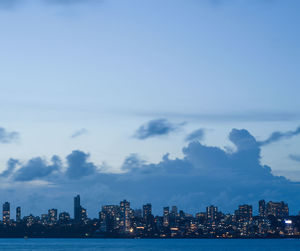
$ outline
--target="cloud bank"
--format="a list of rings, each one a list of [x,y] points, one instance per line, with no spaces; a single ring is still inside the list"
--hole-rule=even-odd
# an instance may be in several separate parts
[[[0,189],[0,195],[3,200],[16,201],[26,210],[41,214],[40,208],[54,207],[72,212],[72,199],[75,194],[80,193],[84,204],[88,208],[90,215],[96,216],[102,205],[116,203],[125,198],[131,201],[134,208],[148,202],[152,202],[155,213],[160,213],[162,206],[175,204],[187,211],[193,213],[204,210],[207,205],[212,204],[218,205],[220,209],[226,212],[234,210],[238,204],[249,203],[253,205],[255,210],[257,201],[263,198],[267,200],[286,200],[293,210],[300,209],[300,183],[292,182],[284,177],[273,175],[270,167],[261,164],[261,145],[246,129],[234,129],[229,133],[229,138],[236,148],[236,152],[230,152],[218,147],[207,146],[198,141],[193,141],[183,148],[183,158],[170,159],[169,155],[165,154],[159,163],[147,163],[136,154],[132,154],[125,159],[122,167],[123,173],[105,173],[95,164],[89,160],[89,154],[76,149],[67,156],[64,163],[55,155],[48,164],[44,159],[39,157],[31,159],[27,163],[23,163],[19,160],[10,160],[6,169],[1,176],[1,184],[9,187]],[[36,187],[30,184],[38,181],[46,182],[46,185]],[[22,187],[21,192],[18,186]]]

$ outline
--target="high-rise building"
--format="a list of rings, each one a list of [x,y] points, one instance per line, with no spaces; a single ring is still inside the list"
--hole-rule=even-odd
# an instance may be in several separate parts
[[[252,211],[253,213],[252,206],[250,205],[246,205],[246,204],[244,205],[240,205],[237,211],[236,212],[237,219],[241,221],[248,221],[252,220]]]
[[[143,205],[143,218],[146,222],[152,215],[152,205],[149,203],[145,205]]]
[[[208,221],[212,221],[211,222],[216,220],[217,219],[218,211],[218,207],[216,207],[212,205],[206,208],[206,218]]]
[[[57,209],[49,209],[48,212],[48,221],[51,223],[53,223],[57,221]]]
[[[265,200],[260,200],[259,203],[259,216],[265,218],[266,216],[266,205]]]
[[[16,210],[16,221],[19,222],[21,221],[21,207],[17,207]]]
[[[272,215],[276,217],[283,218],[285,218],[289,216],[289,211],[288,204],[284,203],[283,201],[279,202],[273,202],[271,201],[267,203],[266,211],[267,215],[267,216]]]
[[[164,227],[168,227],[170,223],[170,216],[169,207],[164,207],[163,210],[163,225]]]
[[[177,217],[178,215],[178,210],[177,206],[172,206],[171,213],[173,216]]]
[[[87,214],[87,210],[85,208],[81,207],[81,211],[80,214],[81,218],[80,221],[86,223],[87,219],[88,219]]]
[[[80,201],[80,195],[76,195],[78,196],[74,197],[74,221],[76,222],[80,222],[82,217],[81,216],[81,210],[82,212]]]
[[[130,212],[131,214],[130,206],[130,202],[124,200],[120,202],[120,230],[123,232],[128,233],[130,230],[131,225],[130,218]]]
[[[99,217],[101,224],[102,229],[107,232],[113,232],[118,230],[120,226],[119,227],[120,219],[120,207],[116,205],[106,205],[101,207],[103,208],[99,214]]]
[[[9,202],[5,202],[3,205],[3,221],[4,223],[8,223],[10,220],[10,204]]]

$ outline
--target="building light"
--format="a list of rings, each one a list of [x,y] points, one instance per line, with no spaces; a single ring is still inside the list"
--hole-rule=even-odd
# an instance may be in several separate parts
[[[284,220],[285,224],[292,224],[292,220],[285,220],[285,222]]]

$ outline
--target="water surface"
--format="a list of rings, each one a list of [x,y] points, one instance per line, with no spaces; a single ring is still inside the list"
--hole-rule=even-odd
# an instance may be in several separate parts
[[[198,250],[213,251],[238,251],[242,250],[247,251],[257,251],[261,250],[276,251],[289,251],[300,250],[300,240],[290,239],[278,239],[272,240],[268,239],[260,240],[249,240],[209,239],[137,239],[133,240],[129,239],[0,239],[0,250],[20,250],[25,251],[34,250],[61,251],[65,250],[70,251],[84,250],[91,251],[95,250],[132,251],[139,251],[143,250],[150,251]]]

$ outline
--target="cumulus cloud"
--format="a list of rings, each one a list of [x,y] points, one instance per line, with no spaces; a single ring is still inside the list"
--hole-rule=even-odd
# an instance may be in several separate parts
[[[203,140],[204,136],[204,129],[200,128],[201,129],[198,129],[192,132],[186,136],[185,141],[188,142],[195,141],[199,141]]]
[[[70,179],[81,179],[82,177],[91,175],[96,173],[97,169],[96,165],[95,165],[91,162],[87,162],[89,157],[89,154],[87,154],[81,151],[77,150],[71,153],[71,154],[66,157],[68,165],[67,169],[66,174]]]
[[[13,132],[15,131],[11,132],[7,131],[5,128],[1,127],[0,128],[0,143],[10,143],[16,141],[19,137],[19,133],[17,132]]]
[[[167,135],[180,127],[180,125],[173,124],[168,121],[169,120],[163,119],[155,119],[157,120],[152,120],[143,125],[139,127],[135,133],[134,137],[141,140],[147,139],[153,137],[157,137]]]
[[[33,158],[28,161],[28,162],[15,172],[14,176],[14,180],[19,181],[29,181],[33,180],[46,178],[54,172],[60,170],[62,165],[60,158],[57,156],[53,156],[51,160],[51,164],[49,165],[48,165],[46,160],[40,157]]]
[[[13,158],[9,159],[7,163],[7,167],[0,175],[0,177],[8,177],[14,172],[16,168],[19,163],[19,160],[15,159],[11,159]]]
[[[22,194],[18,192],[18,188],[5,190],[0,190],[0,196],[5,200],[16,200],[24,204],[25,208],[30,206],[26,199],[34,193],[34,198],[44,197],[37,202],[41,206],[57,207],[63,210],[72,210],[72,197],[79,192],[91,215],[96,215],[101,205],[106,204],[116,203],[125,198],[132,202],[133,207],[137,207],[146,202],[152,202],[156,214],[163,206],[175,204],[186,211],[194,213],[203,209],[210,204],[217,204],[221,210],[226,212],[234,210],[238,204],[249,203],[255,206],[258,200],[263,198],[267,200],[286,200],[293,210],[300,209],[300,183],[292,182],[284,177],[273,175],[270,167],[260,163],[261,151],[259,142],[245,129],[233,129],[229,135],[229,139],[235,146],[236,151],[228,152],[221,148],[204,145],[198,141],[193,141],[183,148],[183,157],[172,159],[166,153],[158,163],[147,163],[136,154],[129,155],[124,161],[122,167],[123,173],[104,173],[93,163],[89,159],[89,154],[76,150],[66,157],[66,165],[63,167],[59,159],[48,164],[44,159],[38,158],[31,160],[19,169],[11,168],[12,172],[11,176],[20,181],[27,181],[35,179],[52,182],[55,186],[26,187],[22,184]],[[59,174],[53,178],[55,172]]]
[[[79,130],[74,132],[70,137],[72,138],[76,138],[83,135],[87,134],[89,132],[84,128],[83,128]]]
[[[269,137],[269,138],[263,141],[259,142],[259,144],[263,146],[266,145],[285,139],[287,139],[291,138],[300,134],[300,128],[299,126],[296,130],[292,131],[283,132],[277,131],[272,133]]]

